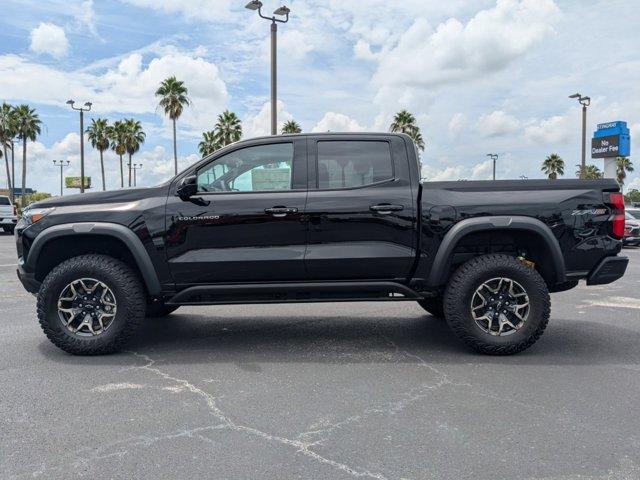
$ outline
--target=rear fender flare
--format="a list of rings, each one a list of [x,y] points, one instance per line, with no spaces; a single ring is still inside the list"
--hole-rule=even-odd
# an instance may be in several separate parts
[[[455,224],[445,235],[435,256],[427,281],[428,286],[437,287],[445,284],[447,280],[449,261],[455,248],[461,239],[468,234],[482,231],[501,230],[516,230],[533,232],[541,237],[551,253],[551,259],[554,266],[555,276],[555,283],[562,283],[566,281],[566,274],[564,258],[559,243],[550,228],[541,221],[535,218],[522,216],[494,216],[490,217],[481,217],[465,219]]]
[[[119,224],[98,222],[82,222],[56,225],[48,228],[37,235],[29,251],[25,267],[35,272],[38,259],[43,249],[48,242],[56,238],[67,236],[86,235],[101,235],[113,237],[123,242],[131,253],[141,273],[148,292],[153,296],[159,295],[161,291],[161,285],[151,259],[142,242],[131,229]]]

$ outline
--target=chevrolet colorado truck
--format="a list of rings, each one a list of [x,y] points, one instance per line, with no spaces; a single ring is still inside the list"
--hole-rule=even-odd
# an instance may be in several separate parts
[[[365,301],[415,301],[433,316],[445,319],[456,336],[476,351],[488,354],[512,354],[528,348],[542,335],[550,316],[550,292],[566,291],[585,279],[587,285],[608,284],[623,276],[629,259],[619,256],[625,229],[624,201],[615,180],[552,180],[421,182],[419,157],[410,137],[400,134],[345,134],[329,133],[258,138],[232,144],[199,161],[163,185],[49,199],[28,207],[16,228],[19,278],[27,290],[37,295],[37,316],[46,336],[58,347],[73,354],[101,354],[119,350],[145,316],[168,315],[180,306],[249,303]]]

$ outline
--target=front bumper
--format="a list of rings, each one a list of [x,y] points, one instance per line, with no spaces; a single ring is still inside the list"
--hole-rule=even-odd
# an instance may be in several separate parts
[[[626,270],[629,260],[627,257],[613,256],[615,257],[606,257],[591,271],[587,278],[587,285],[599,285],[612,283],[622,277]]]
[[[37,294],[42,283],[35,279],[35,275],[32,273],[26,272],[20,262],[17,269],[17,275],[24,288],[30,293]]]
[[[626,245],[636,245],[640,244],[640,236],[629,236],[623,238],[623,244]]]

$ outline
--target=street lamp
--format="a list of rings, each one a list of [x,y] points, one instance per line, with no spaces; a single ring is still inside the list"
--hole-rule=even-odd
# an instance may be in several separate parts
[[[90,111],[92,106],[92,102],[85,102],[84,107],[75,107],[75,100],[68,100],[66,103],[71,106],[72,109],[80,112],[80,146],[81,168],[81,172],[80,193],[84,193],[85,178],[84,171],[84,122],[83,117],[85,111]]]
[[[277,23],[287,23],[289,19],[290,9],[285,6],[280,7],[274,11],[271,17],[263,15],[261,9],[263,6],[262,2],[258,0],[253,0],[246,4],[245,8],[254,11],[258,10],[258,15],[262,18],[271,21],[271,135],[277,135]],[[276,16],[285,16],[286,19],[276,18]]]
[[[587,108],[590,104],[590,97],[586,96],[582,96],[579,92],[569,96],[569,98],[577,99],[582,106],[582,153],[580,173],[580,178],[583,179],[585,178],[586,166],[586,128]]]
[[[53,164],[56,166],[60,167],[60,196],[63,196],[63,168],[70,165],[70,161],[67,160],[66,163],[62,160],[59,161],[53,160]]]
[[[491,153],[486,155],[491,158],[493,162],[493,180],[496,180],[496,162],[498,158],[498,154],[495,154]]]
[[[137,178],[136,174],[137,170],[141,169],[143,165],[141,164],[135,164],[127,163],[127,166],[131,168],[133,171],[133,185],[134,187],[137,186]]]

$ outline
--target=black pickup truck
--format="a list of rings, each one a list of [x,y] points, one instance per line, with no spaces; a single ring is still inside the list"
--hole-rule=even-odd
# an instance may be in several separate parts
[[[399,134],[312,134],[259,138],[236,143],[214,153],[160,186],[71,196],[39,202],[26,210],[16,229],[20,279],[27,290],[37,295],[37,312],[42,329],[55,345],[73,354],[99,354],[118,350],[145,316],[167,315],[182,305],[349,301],[415,301],[435,317],[445,318],[454,333],[474,350],[490,354],[512,354],[528,348],[542,335],[550,315],[550,293],[571,289],[583,278],[588,285],[611,283],[623,275],[629,259],[620,256],[625,219],[623,198],[615,181],[555,180],[420,182],[420,161],[410,137]]]

